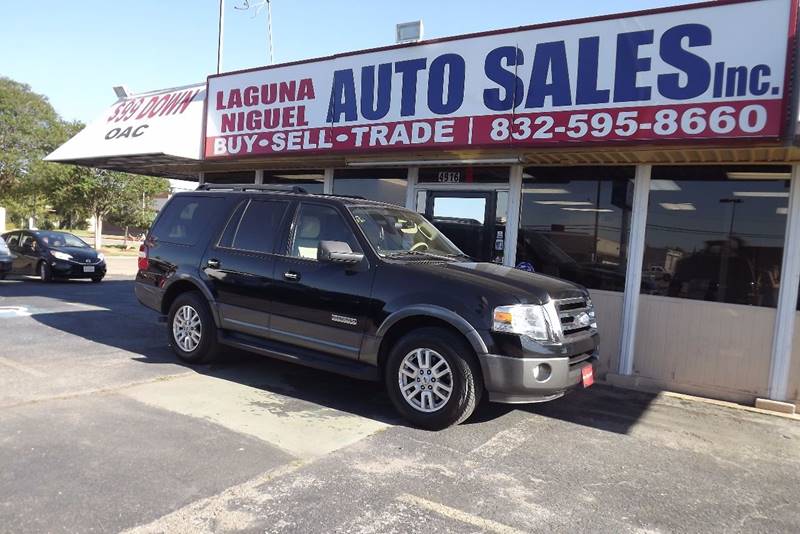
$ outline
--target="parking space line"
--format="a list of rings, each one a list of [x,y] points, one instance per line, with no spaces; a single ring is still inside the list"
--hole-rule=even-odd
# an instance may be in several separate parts
[[[524,532],[504,524],[472,514],[438,503],[431,501],[409,494],[402,494],[397,497],[397,500],[410,505],[421,507],[445,517],[452,519],[474,526],[483,530],[500,534],[524,534]]]
[[[230,430],[255,437],[296,457],[306,459],[321,457],[389,427],[388,423],[274,392],[244,383],[240,375],[239,381],[198,374],[192,374],[172,382],[169,387],[151,383],[125,390],[123,394],[145,404],[213,422]]]
[[[230,487],[215,495],[199,499],[150,522],[124,530],[121,534],[159,534],[167,532],[205,532],[235,530],[241,530],[257,518],[256,512],[250,507],[232,512],[245,501],[261,506],[273,497],[260,491],[259,487],[279,478],[292,473],[307,465],[306,461],[296,460],[287,464],[277,467],[241,484]],[[232,523],[230,529],[225,529],[226,523]]]
[[[4,357],[0,356],[0,364],[6,365],[6,366],[29,375],[39,378],[43,378],[47,376],[46,374],[37,370],[22,364],[20,364]]]
[[[529,427],[529,420],[518,422],[515,426],[499,432],[483,444],[472,450],[469,454],[489,458],[502,456],[522,445],[527,439],[531,437],[531,431]]]
[[[144,380],[125,383],[109,387],[86,389],[79,390],[61,394],[51,395],[36,396],[21,400],[15,400],[5,403],[0,398],[0,409],[15,408],[22,406],[44,402],[67,400],[85,396],[115,394],[124,392],[124,390],[135,387],[156,382],[163,382],[195,374],[195,371],[186,371],[186,372],[170,375],[166,375]]]

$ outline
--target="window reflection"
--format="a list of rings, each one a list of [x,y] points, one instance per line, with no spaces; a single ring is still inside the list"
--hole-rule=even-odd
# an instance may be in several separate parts
[[[268,184],[297,185],[301,187],[310,193],[319,194],[323,193],[324,189],[324,173],[322,169],[316,170],[278,170],[272,171],[264,170],[263,183]]]
[[[524,169],[520,227],[517,254],[517,267],[563,278],[594,289],[623,291],[627,256],[626,247],[628,236],[633,188],[632,180],[635,172],[634,167],[582,167],[536,168],[532,167]]]
[[[646,233],[642,293],[700,300],[772,307],[777,305],[790,182],[779,177],[789,178],[789,167],[709,167],[657,167],[653,169]]]
[[[408,170],[404,167],[392,168],[346,169],[335,169],[334,174],[334,194],[341,195],[358,196],[368,199],[404,206],[406,201],[407,174]]]
[[[204,172],[204,182],[212,184],[250,184],[255,182],[255,171],[220,171],[218,172]]]

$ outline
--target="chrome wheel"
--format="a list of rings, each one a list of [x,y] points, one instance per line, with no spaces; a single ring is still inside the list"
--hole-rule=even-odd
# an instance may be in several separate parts
[[[192,352],[197,348],[200,342],[202,334],[202,326],[200,316],[192,306],[184,305],[179,308],[174,315],[172,327],[173,337],[179,348],[185,352]]]
[[[441,409],[450,399],[453,388],[453,375],[449,365],[442,355],[434,350],[425,348],[418,348],[408,353],[401,362],[398,373],[399,386],[403,397],[409,405],[421,412],[430,413]]]

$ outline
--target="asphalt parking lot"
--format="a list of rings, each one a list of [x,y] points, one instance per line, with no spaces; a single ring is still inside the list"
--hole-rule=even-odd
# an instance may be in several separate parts
[[[178,363],[166,346],[164,326],[133,297],[130,269],[135,259],[120,260],[104,283],[75,282],[46,284],[33,280],[0,280],[0,532],[416,532],[797,532],[800,528],[800,424],[796,421],[671,397],[613,389],[600,385],[548,404],[517,407],[484,404],[468,423],[436,434],[407,427],[396,416],[379,386],[233,352],[220,364],[190,368]]]

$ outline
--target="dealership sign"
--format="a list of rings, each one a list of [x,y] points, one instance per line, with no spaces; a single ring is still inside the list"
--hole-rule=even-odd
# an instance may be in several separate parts
[[[205,83],[166,90],[130,96],[119,100],[103,112],[100,117],[88,125],[79,133],[48,156],[46,160],[70,162],[86,159],[148,155],[164,155],[170,157],[196,160],[202,157],[200,132],[202,128],[203,110],[206,92]]]
[[[791,0],[760,0],[666,10],[621,18],[610,18],[478,35],[345,55],[318,60],[209,77],[205,146],[206,158],[302,153],[375,151],[408,148],[525,147],[629,141],[637,142],[726,138],[777,138],[783,126],[788,36],[792,31]]]

